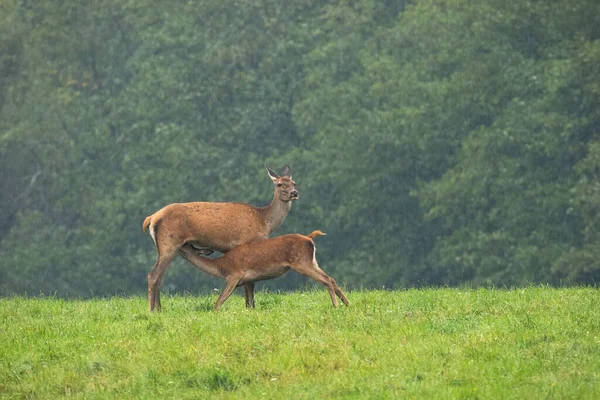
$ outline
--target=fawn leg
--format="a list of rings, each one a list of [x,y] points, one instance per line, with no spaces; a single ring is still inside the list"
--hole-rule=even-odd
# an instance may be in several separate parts
[[[330,296],[333,306],[337,308],[338,304],[336,294],[336,285],[332,282],[332,278],[330,277],[319,268],[316,262],[313,262],[291,267],[296,270],[296,271],[324,285],[328,292]],[[343,303],[347,305],[346,302]]]
[[[331,277],[330,278],[332,283],[334,287],[335,292],[345,305],[349,307],[350,303],[341,289],[337,284],[335,280]]]
[[[223,303],[228,299],[235,289],[240,280],[240,277],[227,277],[226,280],[226,285],[223,291],[217,300],[214,309],[219,310]]]
[[[249,282],[244,285],[245,295],[246,307],[249,308],[255,308],[254,295],[254,291],[255,283],[253,282]]]

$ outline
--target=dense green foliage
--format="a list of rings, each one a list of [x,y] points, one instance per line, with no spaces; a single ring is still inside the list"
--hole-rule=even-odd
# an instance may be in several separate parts
[[[594,0],[472,2],[467,0],[302,2],[223,0],[152,2],[145,0],[52,1],[0,0],[0,293],[88,295],[142,292],[155,255],[151,240],[140,229],[142,219],[168,203],[198,200],[243,201],[262,206],[270,200],[271,184],[261,166],[291,164],[301,195],[278,234],[321,229],[329,234],[318,242],[322,267],[350,287],[396,287],[426,285],[552,283],[598,283],[600,277],[600,3]],[[169,290],[210,290],[216,283],[179,261],[164,283]],[[304,280],[292,277],[278,281],[281,288],[298,287]]]
[[[12,297],[0,299],[0,398],[109,398],[244,399],[253,398],[290,399],[341,398],[345,399],[452,398],[494,399],[553,398],[596,399],[600,394],[600,298],[596,288],[553,289],[545,286],[513,290],[485,290],[432,289],[399,291],[360,291],[348,293],[352,307],[332,308],[325,290],[287,294],[257,294],[257,310],[245,310],[241,296],[234,296],[219,313],[209,310],[216,297],[165,297],[163,313],[147,314],[145,297],[68,301],[57,299]]]

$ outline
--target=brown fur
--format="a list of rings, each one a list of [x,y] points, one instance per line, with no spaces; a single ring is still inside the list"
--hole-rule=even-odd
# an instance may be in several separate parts
[[[179,251],[181,255],[199,269],[213,276],[225,279],[226,286],[215,304],[215,309],[219,309],[224,302],[232,293],[237,286],[245,285],[247,291],[249,285],[253,288],[256,281],[271,279],[280,276],[289,270],[290,268],[323,284],[328,291],[334,307],[338,306],[336,294],[347,307],[349,302],[335,281],[319,268],[315,256],[315,247],[312,238],[316,236],[325,235],[322,231],[317,230],[308,235],[291,234],[237,246],[219,258],[211,259],[202,256],[198,251],[188,244],[184,245]],[[246,307],[254,307],[253,291],[250,299],[246,290]]]
[[[158,258],[152,270],[148,275],[148,294],[149,310],[160,309],[160,288],[168,267],[182,246],[187,243],[201,249],[204,254],[209,254],[214,251],[226,252],[239,245],[265,239],[282,224],[290,209],[292,201],[299,197],[291,176],[291,169],[286,165],[283,176],[279,176],[267,168],[268,173],[274,184],[274,193],[272,202],[267,207],[255,207],[249,204],[233,202],[228,203],[206,202],[177,203],[168,205],[145,219],[142,226],[144,231],[150,230],[158,252]],[[246,292],[250,295],[251,288]]]

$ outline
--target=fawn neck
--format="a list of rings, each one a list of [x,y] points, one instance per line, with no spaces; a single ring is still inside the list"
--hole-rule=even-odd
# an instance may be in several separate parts
[[[224,274],[226,264],[224,264],[222,260],[223,256],[213,259],[206,258],[203,256],[196,256],[193,263],[189,258],[187,259],[191,262],[204,272],[212,276],[222,278],[226,277]]]

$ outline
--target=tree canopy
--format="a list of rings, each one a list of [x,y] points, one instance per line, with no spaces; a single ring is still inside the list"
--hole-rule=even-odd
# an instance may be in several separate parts
[[[143,291],[156,255],[151,239],[140,230],[143,218],[169,203],[191,201],[243,201],[262,206],[270,201],[273,188],[262,166],[292,166],[301,196],[277,234],[323,230],[329,235],[316,240],[321,266],[350,288],[447,285],[596,284],[600,278],[600,3],[591,0],[474,2],[464,0],[416,1],[333,1],[219,0],[167,2],[99,0],[95,2],[0,0],[0,295],[52,293],[82,297]],[[209,290],[218,283],[179,260],[166,278],[165,288],[175,291]],[[304,278],[291,277],[268,284],[285,290],[305,284]]]

